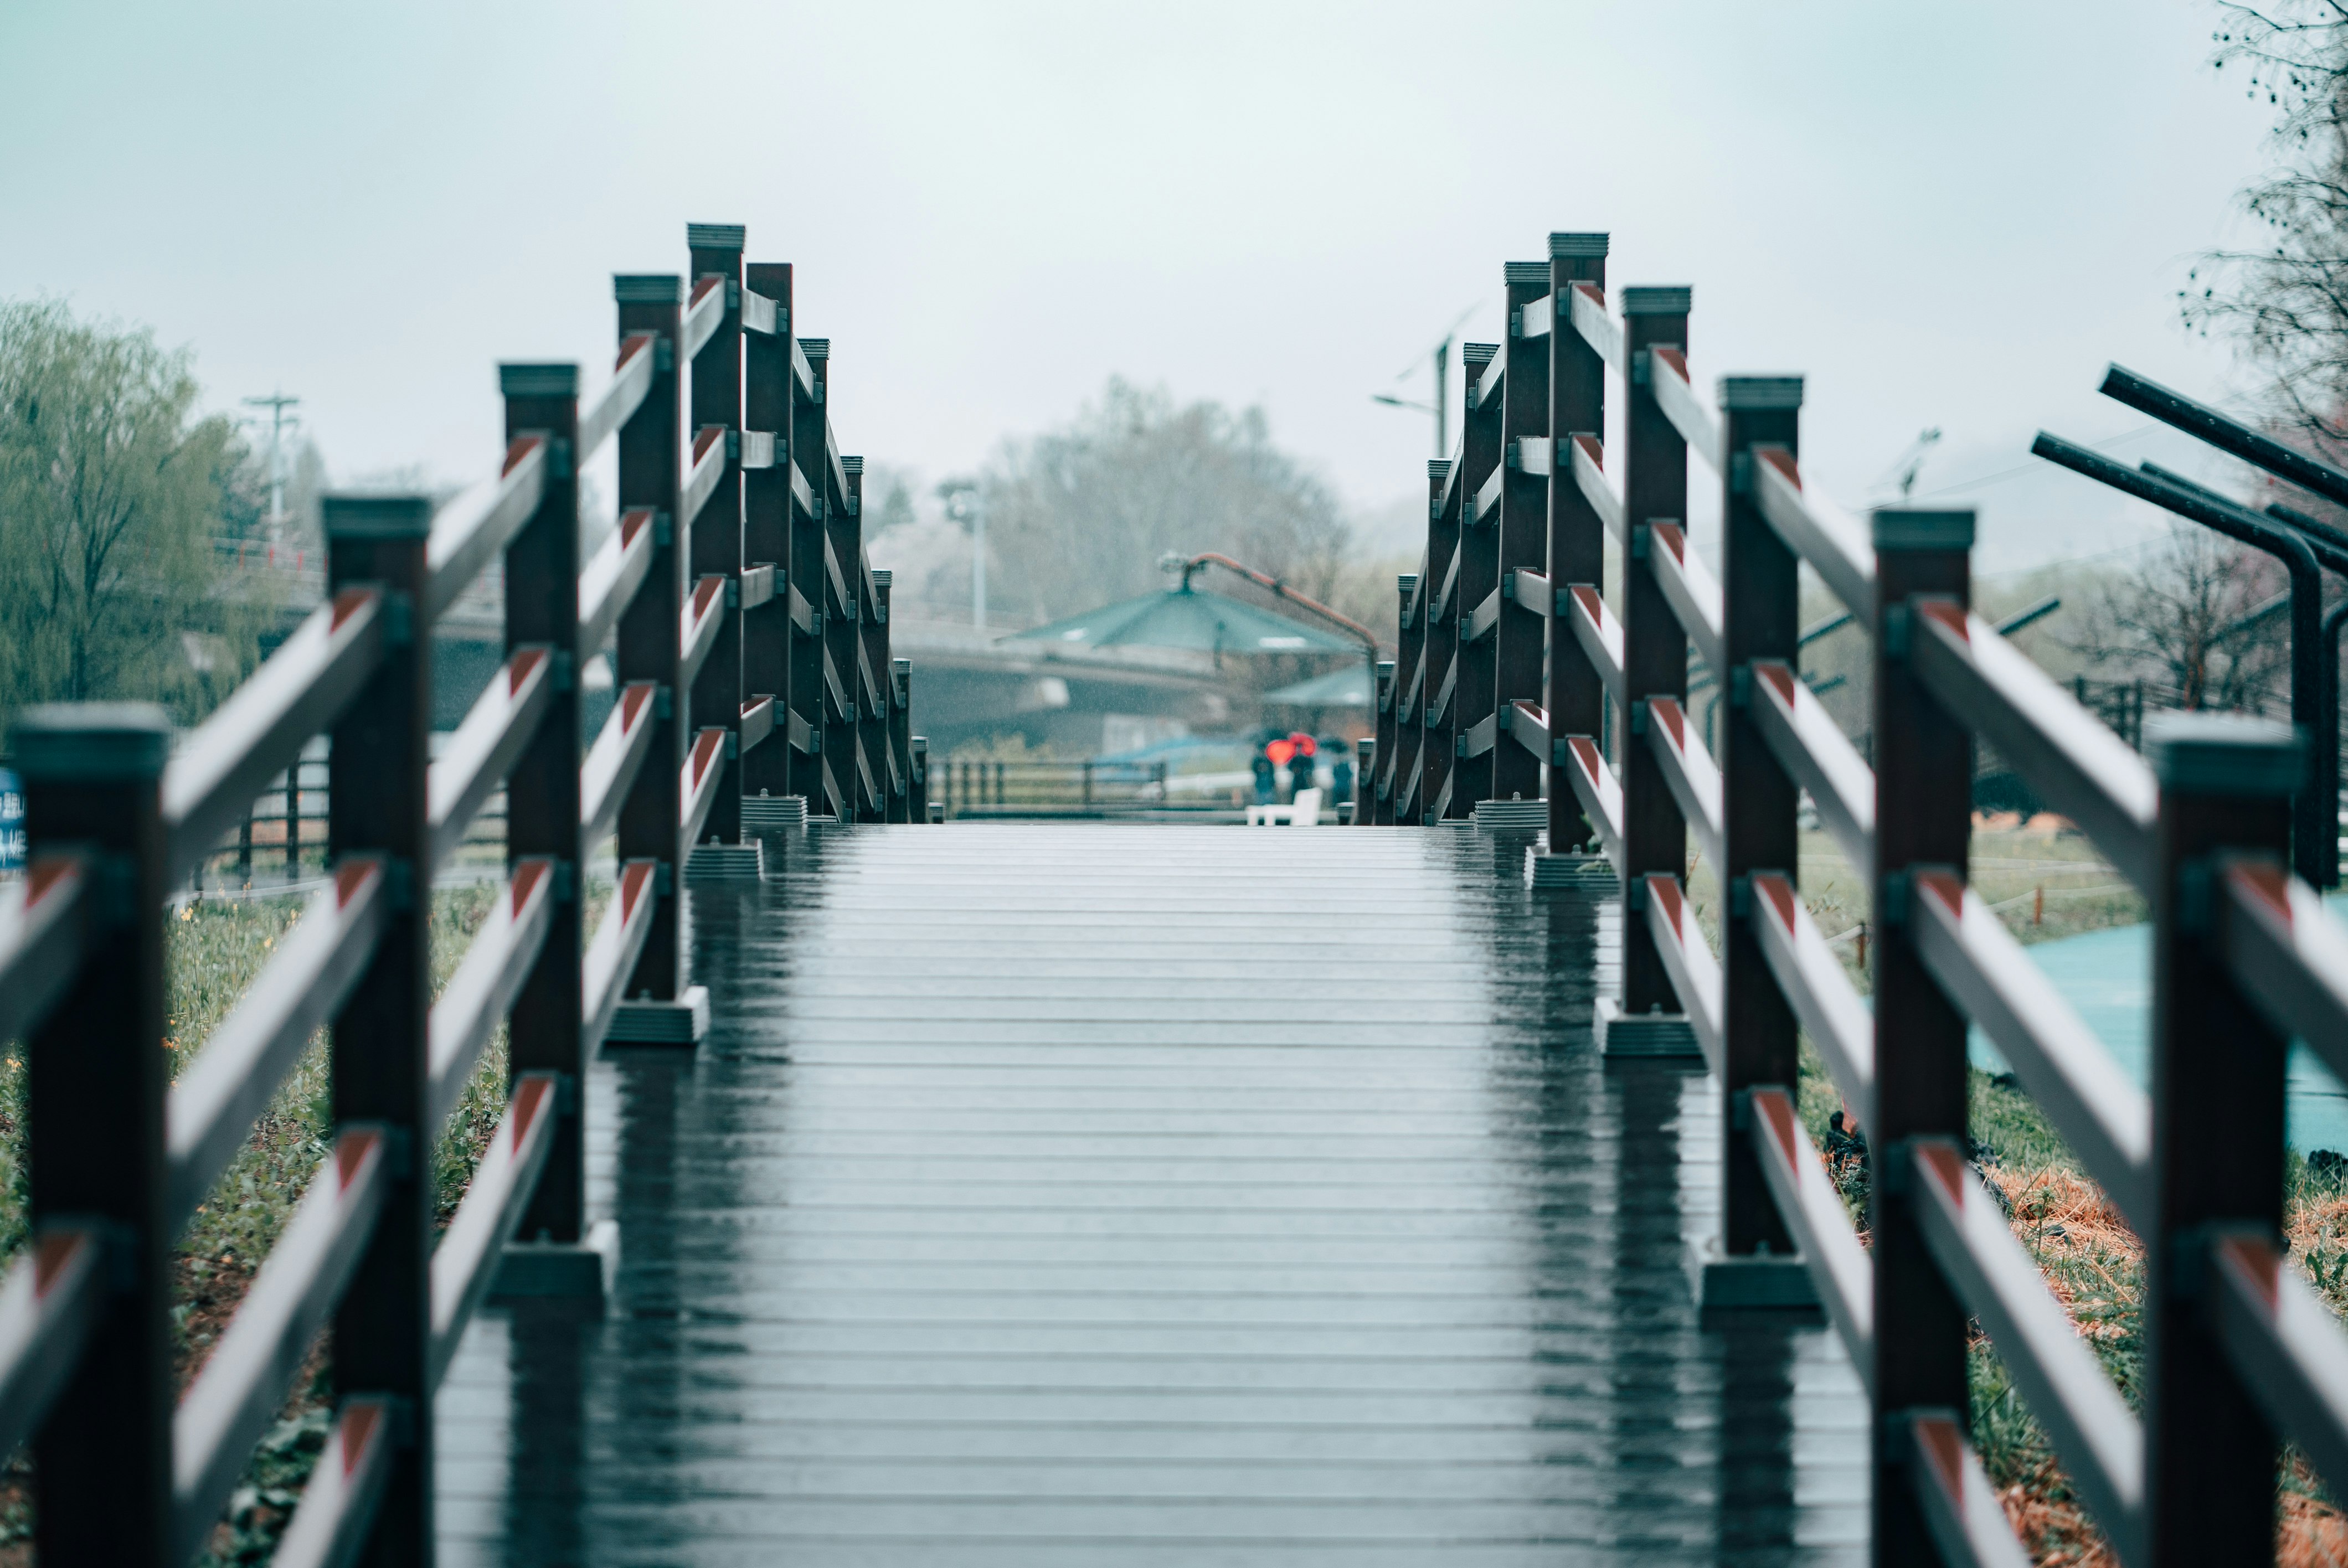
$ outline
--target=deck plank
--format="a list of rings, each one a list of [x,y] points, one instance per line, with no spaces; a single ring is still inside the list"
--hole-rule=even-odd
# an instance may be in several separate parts
[[[592,1198],[623,1234],[617,1299],[600,1317],[542,1303],[485,1313],[452,1367],[438,1411],[441,1560],[451,1564],[1155,1565],[1847,1563],[1864,1556],[1866,1416],[1855,1377],[1822,1328],[1778,1320],[1699,1325],[1679,1268],[1684,1236],[1708,1225],[1714,1112],[1702,1080],[1663,1064],[1603,1069],[1588,1042],[1591,1003],[1620,949],[1617,911],[1590,895],[1529,896],[1515,872],[1523,842],[1448,830],[1296,832],[1009,824],[819,831],[772,862],[764,885],[697,893],[693,962],[714,999],[713,1036],[697,1058],[632,1052],[599,1063],[588,1095]]]

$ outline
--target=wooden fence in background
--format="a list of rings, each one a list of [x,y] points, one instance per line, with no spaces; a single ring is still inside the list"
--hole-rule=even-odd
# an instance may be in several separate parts
[[[1690,1272],[1707,1309],[1822,1304],[1872,1400],[1876,1561],[2016,1564],[2027,1561],[1968,1444],[1967,1325],[1984,1329],[2123,1562],[2156,1565],[2265,1561],[2273,1554],[2280,1445],[2295,1442],[2333,1486],[2348,1486],[2348,1334],[2287,1260],[2282,1233],[2286,1047],[2299,1038],[2348,1076],[2348,933],[2291,867],[2293,800],[2310,778],[2304,737],[2279,723],[2206,714],[2147,717],[2142,759],[1970,609],[1971,511],[1900,507],[1853,519],[1806,486],[1799,460],[1800,378],[1728,376],[1707,404],[1688,372],[1690,290],[1604,287],[1604,235],[1553,234],[1548,262],[1508,265],[1509,341],[1468,350],[1468,423],[1453,459],[1429,465],[1429,542],[1419,573],[1400,579],[1399,657],[1381,695],[1370,821],[1406,824],[1470,818],[1490,801],[1546,794],[1551,866],[1591,843],[1614,869],[1625,915],[1622,997],[1601,1003],[1598,1030],[1609,1056],[1700,1053],[1722,1095],[1722,1235]],[[2076,823],[2153,906],[2151,1091],[2140,1090],[1966,884],[1975,744],[1991,745],[2051,807]],[[2146,1245],[2143,1412],[2109,1382],[1969,1162],[1967,1025],[1980,1025]],[[1873,636],[1871,764],[1829,718],[1799,672],[1799,573],[1805,565]],[[1873,887],[1873,1002],[1864,1001],[1800,900],[1797,812],[1805,793],[1841,853]],[[1802,1032],[1813,1039],[1871,1146],[1869,1240],[1863,1247],[1795,1111]],[[1721,489],[1721,575],[1716,580],[1687,538],[1690,456]],[[1691,836],[1725,893],[1719,952],[1700,929],[1684,883]],[[2348,501],[2348,475],[2238,441],[2229,448],[2295,482]],[[1716,760],[1686,708],[1692,658],[1726,691]],[[1605,448],[1608,385],[1624,398],[1622,451]],[[1620,600],[1603,592],[1609,543],[1621,565]]]
[[[923,822],[922,742],[910,733],[911,667],[888,654],[886,580],[863,558],[857,459],[839,456],[826,415],[827,345],[791,335],[789,267],[743,265],[740,228],[694,226],[692,275],[619,277],[619,350],[611,381],[583,405],[575,364],[505,364],[505,456],[499,473],[438,510],[419,496],[331,496],[324,504],[330,597],[216,713],[179,744],[157,710],[89,705],[34,711],[14,733],[34,863],[0,904],[0,1036],[26,1040],[33,1245],[0,1285],[0,1451],[33,1440],[40,1561],[52,1566],[185,1563],[202,1547],[321,1329],[331,1322],[340,1409],[276,1561],[284,1564],[431,1560],[433,1392],[476,1307],[492,1290],[599,1292],[611,1244],[587,1233],[581,1099],[588,1059],[608,1038],[690,1039],[678,886],[693,845],[741,841],[744,809],[802,794],[839,818]],[[176,1084],[167,1081],[164,905],[323,731],[331,879]],[[175,1396],[169,1300],[175,1241],[322,1024],[330,1030],[335,1147],[192,1386]],[[501,559],[508,660],[435,760],[427,750],[433,623],[470,582]],[[508,878],[453,978],[433,1000],[427,939],[430,885],[486,803],[503,793]],[[499,1024],[510,1025],[510,1103],[451,1225],[435,1238],[432,1149]],[[600,550],[581,560],[577,474],[606,441],[617,442],[621,518]],[[582,733],[579,670],[609,646],[619,690],[600,734]],[[601,841],[617,835],[616,885],[597,929],[584,930],[582,870]]]

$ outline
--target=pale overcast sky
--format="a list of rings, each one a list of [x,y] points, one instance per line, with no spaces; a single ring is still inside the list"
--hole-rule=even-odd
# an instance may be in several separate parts
[[[2181,333],[2173,299],[2195,254],[2239,230],[2232,194],[2260,166],[2266,111],[2208,67],[2212,11],[2199,0],[1473,5],[1106,5],[402,4],[373,6],[9,0],[0,10],[0,297],[49,292],[191,345],[217,403],[277,387],[301,395],[312,431],[338,475],[418,462],[452,481],[487,470],[499,444],[492,366],[499,358],[580,358],[600,375],[613,338],[612,272],[683,270],[687,220],[746,222],[752,259],[796,261],[801,328],[834,339],[833,416],[843,448],[938,475],[977,463],[999,440],[1063,421],[1112,374],[1268,411],[1274,434],[1362,508],[1383,507],[1421,484],[1426,421],[1372,403],[1445,327],[1471,305],[1470,336],[1497,333],[1502,261],[1540,257],[1550,230],[1611,230],[1612,283],[1693,283],[1696,372],[1807,372],[1806,466],[1854,503],[1924,425],[1947,430],[1921,491],[2024,466],[2034,427],[2104,441],[2144,424],[2092,390],[2109,359],[2214,397],[2248,384],[2223,349]],[[2049,475],[1983,485],[1987,569],[2106,546],[2129,525],[2083,481]],[[2134,436],[2112,449],[2131,458],[2174,448]]]

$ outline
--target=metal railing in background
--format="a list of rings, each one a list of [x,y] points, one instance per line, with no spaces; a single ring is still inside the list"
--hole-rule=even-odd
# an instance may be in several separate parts
[[[1169,764],[1163,761],[1126,763],[1086,761],[958,759],[940,764],[938,799],[947,821],[990,817],[1107,815],[1185,810],[1179,797],[1169,797]]]
[[[0,1035],[27,1040],[32,1245],[0,1284],[0,1450],[33,1442],[39,1557],[53,1567],[183,1564],[203,1545],[321,1329],[331,1323],[340,1409],[276,1559],[281,1563],[431,1561],[433,1396],[467,1324],[501,1271],[518,1267],[600,1291],[605,1250],[585,1230],[583,1073],[623,1006],[678,999],[680,870],[705,830],[739,836],[740,765],[781,729],[792,757],[854,768],[848,794],[829,764],[808,774],[846,815],[921,821],[921,742],[909,734],[910,669],[887,658],[885,608],[855,533],[854,487],[819,416],[782,434],[742,429],[741,340],[771,339],[749,358],[751,406],[771,417],[778,376],[792,419],[821,400],[780,303],[738,286],[739,229],[694,227],[695,284],[675,276],[618,278],[621,341],[610,383],[583,403],[574,364],[503,365],[505,457],[497,475],[440,507],[418,496],[335,496],[324,502],[328,598],[178,751],[160,710],[97,704],[34,710],[14,733],[34,859],[25,880],[0,891]],[[265,786],[292,777],[294,828],[304,813],[304,755],[324,733],[329,879],[176,1084],[166,1079],[165,902],[250,816]],[[334,1148],[185,1397],[175,1397],[169,1298],[174,1243],[322,1024],[330,1029]],[[435,757],[429,733],[433,625],[478,577],[501,563],[507,660]],[[503,796],[506,874],[492,908],[437,1001],[431,999],[428,888],[469,830]],[[435,1235],[433,1149],[499,1022],[509,1025],[509,1094],[500,1123],[446,1234]],[[855,700],[886,720],[819,752],[808,720],[829,691],[790,685],[788,613],[881,629],[857,650]],[[619,445],[621,522],[597,554],[579,559],[577,473],[604,441]],[[850,523],[813,576],[819,612],[776,564],[743,555],[839,516]],[[579,670],[613,643],[620,690],[599,734],[582,733]],[[617,885],[592,935],[582,924],[589,853],[616,834]],[[698,432],[683,446],[680,368],[691,364]],[[259,853],[247,828],[231,853]]]
[[[1970,610],[1971,511],[1897,507],[1850,518],[1807,485],[1798,459],[1800,378],[1727,377],[1708,406],[1687,371],[1688,289],[1626,289],[1616,315],[1602,291],[1603,235],[1554,235],[1546,281],[1528,263],[1508,267],[1511,338],[1470,366],[1469,428],[1453,462],[1432,466],[1428,555],[1403,581],[1399,661],[1383,689],[1372,816],[1394,824],[1461,817],[1494,793],[1482,761],[1511,742],[1546,769],[1551,854],[1592,842],[1615,869],[1625,911],[1622,996],[1601,1002],[1600,1036],[1610,1056],[1696,1050],[1722,1096],[1722,1235],[1691,1271],[1708,1309],[1818,1301],[1841,1336],[1872,1404],[1874,1560],[2018,1564],[2026,1559],[1967,1440],[1969,1326],[1988,1333],[2086,1505],[2127,1563],[2269,1561],[2281,1444],[2294,1442],[2333,1485],[2348,1485],[2348,1335],[2284,1255],[2284,1063],[2296,1038],[2348,1074],[2348,936],[2303,870],[2334,851],[2333,788],[2311,779],[2302,734],[2269,721],[2194,714],[2142,718],[2146,760]],[[2148,897],[2154,914],[2152,1086],[2140,1090],[1966,884],[1975,747],[1989,746]],[[2108,1380],[1969,1161],[1967,1030],[1984,1031],[2147,1246],[2143,1417]],[[1799,673],[1799,571],[1806,566],[1873,638],[1871,760],[1831,722]],[[1864,1000],[1800,901],[1797,813],[1806,793],[1836,846],[1872,887],[1873,996]],[[1868,1245],[1862,1245],[1796,1112],[1801,1032],[1808,1032],[1872,1149]],[[2135,403],[2346,505],[2348,476],[2138,387]],[[1552,626],[1541,691],[1467,652],[1519,611]],[[1720,578],[1691,548],[1685,524],[1690,453],[1722,487]],[[1690,659],[1727,678],[1718,758],[1685,712]],[[1683,885],[1691,835],[1726,894],[1716,954]],[[1546,569],[1502,569],[1516,514],[1550,522]],[[1611,372],[1626,402],[1621,456],[1605,452],[1591,372]],[[1509,422],[1514,381],[1547,375],[1549,429]],[[1624,561],[1620,618],[1600,586],[1608,537]],[[1625,740],[1612,761],[1601,743],[1610,711]]]

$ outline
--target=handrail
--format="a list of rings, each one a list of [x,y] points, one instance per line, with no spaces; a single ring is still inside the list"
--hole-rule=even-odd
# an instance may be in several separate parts
[[[349,1563],[361,1549],[390,1474],[394,1419],[391,1403],[379,1397],[358,1396],[345,1400],[273,1560],[273,1568],[324,1568]]]
[[[69,984],[88,951],[90,905],[89,871],[86,862],[77,855],[44,855],[31,864],[22,883],[0,888],[0,1040],[20,1039],[39,1022]]]
[[[522,1075],[515,1084],[513,1096],[430,1263],[431,1307],[427,1384],[436,1386],[445,1374],[464,1329],[488,1289],[503,1248],[511,1238],[551,1145],[559,1081],[555,1074],[541,1072]]]
[[[1496,518],[1505,486],[1506,465],[1496,465],[1473,498],[1466,522],[1468,527],[1482,527],[1488,519]]]
[[[1755,491],[1762,514],[1788,547],[1813,567],[1821,580],[1864,623],[1872,627],[1878,621],[1874,551],[1859,525],[1822,498],[1807,493],[1796,459],[1782,447],[1756,448],[1754,467]]]
[[[1608,312],[1602,290],[1598,285],[1578,281],[1569,290],[1570,324],[1585,343],[1617,374],[1628,377],[1629,372],[1622,324]]]
[[[267,1256],[208,1361],[180,1402],[173,1423],[174,1540],[180,1558],[191,1558],[218,1522],[221,1508],[293,1384],[313,1341],[355,1269],[383,1201],[386,1180],[386,1139],[378,1128],[345,1129]]]
[[[697,432],[693,446],[690,468],[681,494],[680,515],[685,526],[689,528],[710,499],[726,471],[728,459],[725,426],[708,425]]]
[[[745,332],[771,336],[788,330],[788,310],[776,300],[745,287],[740,292],[741,325]]]
[[[681,615],[678,679],[680,686],[689,689],[703,662],[716,644],[724,620],[728,579],[714,574],[701,577],[695,581]]]
[[[1725,875],[1723,778],[1677,701],[1659,696],[1645,702],[1645,732],[1649,747],[1662,764],[1663,778],[1706,859]]]
[[[1756,661],[1751,667],[1749,712],[1759,733],[1787,772],[1810,794],[1823,825],[1848,862],[1856,868],[1872,865],[1877,804],[1874,774],[1800,678],[1782,661]]]
[[[1692,387],[1684,358],[1676,348],[1656,347],[1647,351],[1651,387],[1657,405],[1681,435],[1689,450],[1704,460],[1715,472],[1725,472],[1727,466],[1722,433],[1715,415],[1701,404]]]
[[[656,335],[641,332],[625,337],[619,347],[613,379],[592,406],[581,414],[573,463],[582,466],[598,453],[603,442],[613,436],[634,414],[649,393],[657,369]]]
[[[434,870],[448,861],[489,796],[495,793],[534,737],[551,704],[553,651],[542,645],[519,647],[487,684],[429,769],[429,862]]]
[[[1578,487],[1610,534],[1626,545],[1630,538],[1624,502],[1603,477],[1603,446],[1596,436],[1578,433],[1570,437],[1572,472]]]
[[[1608,693],[1619,704],[1628,701],[1624,670],[1624,632],[1596,587],[1586,584],[1573,584],[1565,589],[1557,608],[1571,607],[1567,618],[1577,642],[1596,669]]]
[[[1923,872],[1911,876],[1908,910],[1919,954],[1941,988],[1981,1027],[2124,1216],[2142,1231],[2153,1228],[2150,1099],[2115,1062],[2106,1048],[1982,900],[1952,872]]]
[[[1875,1125],[1877,1081],[1873,1019],[1789,880],[1778,873],[1756,873],[1748,879],[1752,896],[1751,923],[1765,959],[1788,1004],[1818,1046],[1836,1084],[1863,1127]]]
[[[2308,1041],[2335,1074],[2348,1071],[2348,928],[2326,908],[2319,893],[2271,860],[2235,858],[2223,865],[2217,881],[2215,909],[2218,946],[2247,997],[2286,1035]]]
[[[319,1028],[337,1012],[376,950],[389,898],[386,864],[377,857],[350,857],[339,863],[330,882],[313,895],[300,920],[278,944],[264,968],[229,1016],[214,1030],[171,1090],[166,1102],[167,1221],[177,1232],[246,1144],[253,1127]]]
[[[431,1010],[427,1040],[427,1112],[428,1124],[437,1129],[453,1113],[497,1025],[507,1016],[548,937],[559,872],[551,858],[537,857],[516,862],[510,880],[500,885],[489,912]]]
[[[1643,890],[1646,925],[1704,1058],[1714,1072],[1720,1072],[1725,1052],[1722,971],[1689,907],[1678,877],[1650,873],[1636,886]]]
[[[1648,566],[1696,652],[1709,670],[1725,669],[1723,594],[1717,581],[1688,545],[1682,528],[1673,524],[1656,522],[1645,525]]]
[[[2348,1474],[2348,1342],[2333,1312],[2297,1274],[2268,1236],[2241,1233],[2213,1238],[2201,1307],[2241,1378],[2274,1425],[2304,1450],[2319,1474],[2328,1478]]]
[[[1483,367],[1481,374],[1469,382],[1468,389],[1468,407],[1471,410],[1480,410],[1501,395],[1508,369],[1508,344],[1504,342],[1494,345],[1493,358]]]
[[[1587,822],[1618,872],[1622,869],[1623,805],[1620,785],[1589,736],[1555,737],[1543,718],[1542,733],[1551,733],[1551,765],[1563,767]]]
[[[611,829],[650,748],[658,708],[658,687],[651,682],[636,682],[623,687],[591,746],[581,768],[582,838],[589,844],[598,843]]]
[[[1464,646],[1478,643],[1497,627],[1502,600],[1499,589],[1496,587],[1484,600],[1462,618],[1458,633],[1460,643]]]
[[[1795,1110],[1791,1095],[1784,1088],[1761,1087],[1748,1092],[1746,1103],[1754,1132],[1753,1143],[1763,1173],[1798,1245],[1827,1313],[1872,1399],[1874,1365],[1873,1267],[1868,1254],[1860,1246],[1844,1208]]]
[[[0,1442],[11,1453],[30,1436],[74,1371],[108,1286],[103,1245],[98,1234],[83,1228],[55,1224],[43,1227],[0,1282]]]
[[[2140,759],[2033,663],[1980,619],[1950,603],[1923,601],[1905,618],[1910,659],[1920,679],[1962,723],[1988,740],[2054,808],[2078,824],[2130,881],[2149,893],[2157,876],[2154,837],[2158,796],[2151,774]]]
[[[427,587],[417,612],[420,625],[434,625],[541,507],[550,463],[546,439],[528,435],[510,442],[500,473],[465,490],[435,515],[427,548]]]
[[[599,1042],[608,1032],[613,1014],[623,999],[623,987],[648,935],[656,889],[656,863],[633,859],[622,866],[613,898],[590,943],[582,968],[582,999],[585,1038]]]
[[[699,732],[683,765],[681,838],[687,846],[698,843],[700,831],[715,804],[717,787],[725,774],[722,764],[730,731],[722,727],[705,727]]]
[[[2124,1561],[2139,1560],[2144,1506],[2144,1447],[2142,1430],[2013,1233],[2004,1210],[1988,1195],[1958,1148],[1943,1138],[1912,1141],[1906,1148],[1926,1245],[1964,1306],[1980,1318],[2034,1414],[2047,1431],[2080,1492]]]
[[[723,323],[726,308],[726,279],[712,275],[695,281],[681,325],[680,364],[695,360],[714,337]]]
[[[389,617],[382,593],[370,588],[345,588],[309,614],[284,643],[198,728],[167,766],[162,782],[162,815],[170,839],[164,880],[174,885],[185,879],[250,807],[266,782],[295,763],[308,739],[328,726],[353,701],[382,660]]]
[[[1997,1492],[1968,1443],[1957,1417],[1942,1411],[1912,1411],[1893,1419],[1904,1429],[1904,1464],[1933,1542],[1948,1568],[2030,1568],[2032,1560],[2020,1544]]]
[[[654,550],[655,516],[650,508],[633,508],[622,516],[617,526],[581,569],[579,629],[572,651],[576,667],[582,667],[602,649],[648,577]]]

